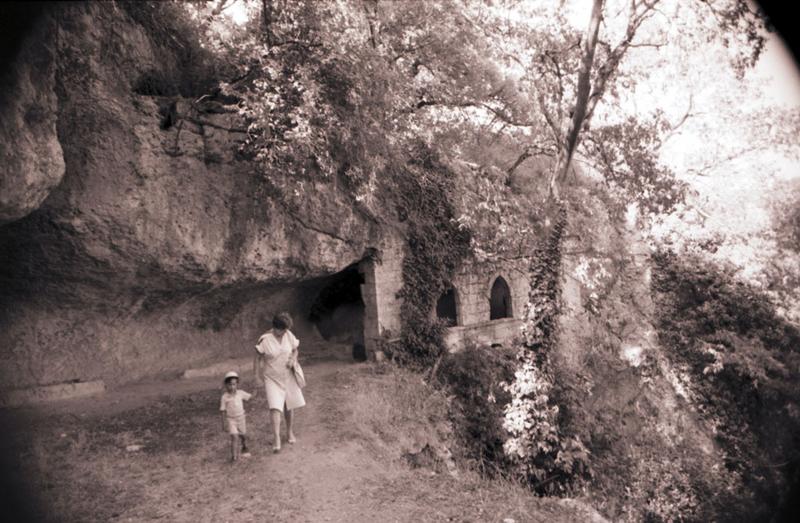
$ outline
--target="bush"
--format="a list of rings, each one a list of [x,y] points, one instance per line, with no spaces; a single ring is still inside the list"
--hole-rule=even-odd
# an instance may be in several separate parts
[[[499,384],[510,381],[513,377],[515,359],[513,350],[501,347],[479,347],[471,343],[460,352],[446,355],[442,361],[439,374],[444,380],[454,398],[455,408],[451,413],[453,423],[467,458],[475,461],[484,470],[492,473],[502,469],[506,460],[503,450],[503,443],[509,437],[503,426],[504,407],[510,401],[510,396]]]
[[[557,390],[552,365],[547,354],[542,352],[534,353],[528,346],[518,346],[517,351],[517,364],[513,381],[504,387],[511,394],[510,403],[504,410],[504,427],[511,434],[503,447],[511,464],[510,470],[536,492],[542,495],[562,495],[571,493],[582,485],[592,474],[589,462],[589,452],[580,437],[565,425]]]
[[[731,270],[694,257],[679,258],[672,253],[661,252],[654,255],[655,269],[652,284],[655,292],[659,338],[673,364],[688,370],[693,395],[702,418],[715,430],[716,438],[726,457],[725,468],[740,475],[752,499],[739,509],[743,519],[766,518],[789,499],[783,493],[797,488],[797,476],[790,473],[800,464],[800,392],[796,385],[800,376],[800,331],[777,315],[774,304],[760,291],[735,279]]]

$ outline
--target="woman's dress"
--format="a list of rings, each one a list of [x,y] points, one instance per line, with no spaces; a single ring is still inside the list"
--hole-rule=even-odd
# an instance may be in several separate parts
[[[286,330],[279,340],[271,330],[261,336],[255,348],[258,355],[255,361],[255,371],[257,379],[264,382],[269,408],[280,410],[286,409],[291,410],[305,405],[304,396],[294,377],[293,373],[288,363],[296,360],[299,341],[291,331]]]

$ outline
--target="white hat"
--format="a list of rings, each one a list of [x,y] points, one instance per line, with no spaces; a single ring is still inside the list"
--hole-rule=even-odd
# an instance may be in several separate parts
[[[230,378],[235,378],[239,379],[239,375],[234,371],[231,371],[225,374],[224,380],[226,381]]]

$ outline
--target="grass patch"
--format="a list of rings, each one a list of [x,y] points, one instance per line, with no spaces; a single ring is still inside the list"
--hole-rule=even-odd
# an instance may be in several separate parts
[[[338,404],[343,408],[337,415],[339,426],[349,438],[362,439],[376,448],[399,447],[408,450],[418,450],[426,444],[436,448],[446,448],[450,440],[451,432],[448,417],[449,401],[445,394],[424,381],[421,375],[407,369],[385,363],[360,367],[356,372],[338,375],[337,385]]]
[[[464,405],[454,406],[454,398],[425,381],[422,374],[388,363],[360,366],[357,371],[340,374],[337,378],[337,404],[343,406],[328,418],[348,433],[348,438],[359,438],[381,453],[395,458],[393,467],[402,462],[398,458],[410,449],[418,450],[426,444],[437,450],[450,449],[456,456],[471,456],[476,448],[464,449],[465,440],[452,428],[452,410],[462,411]],[[433,463],[430,467],[414,469],[411,473],[399,474],[382,485],[375,494],[382,504],[413,503],[404,511],[413,521],[502,521],[508,518],[525,522],[591,521],[599,517],[595,510],[578,500],[537,497],[527,488],[494,469],[487,475],[480,465],[480,460],[468,459],[460,462],[453,474],[448,474],[440,463]],[[475,384],[465,384],[472,391]]]

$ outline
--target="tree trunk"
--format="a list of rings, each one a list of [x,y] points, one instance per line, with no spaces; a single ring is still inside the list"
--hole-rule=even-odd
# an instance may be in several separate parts
[[[276,39],[272,30],[273,14],[273,0],[262,0],[262,11],[263,37],[268,47],[272,47],[275,43]]]
[[[594,0],[590,21],[583,44],[581,63],[578,75],[578,81],[576,99],[569,126],[559,151],[558,158],[550,180],[550,195],[556,199],[560,199],[560,187],[567,175],[576,148],[579,142],[581,129],[587,112],[588,101],[591,93],[591,74],[598,37],[599,27],[602,17],[602,11],[604,0]]]
[[[367,19],[369,31],[369,41],[372,48],[376,49],[378,45],[377,34],[377,27],[378,0],[363,0],[363,6]]]

